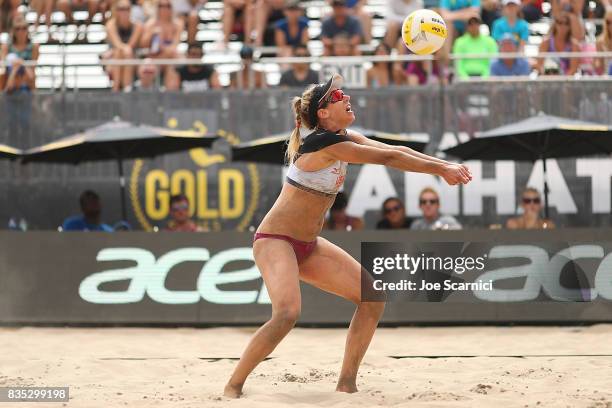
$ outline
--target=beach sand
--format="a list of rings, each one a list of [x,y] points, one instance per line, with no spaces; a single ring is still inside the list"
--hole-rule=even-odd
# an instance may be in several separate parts
[[[0,386],[70,386],[70,403],[0,403],[0,407],[156,407],[380,407],[612,407],[612,325],[596,325],[588,327],[491,327],[379,328],[361,367],[358,379],[359,392],[351,395],[334,392],[347,329],[295,328],[266,361],[260,364],[247,380],[242,399],[230,400],[222,396],[223,387],[247,342],[256,328],[8,328],[0,328]]]

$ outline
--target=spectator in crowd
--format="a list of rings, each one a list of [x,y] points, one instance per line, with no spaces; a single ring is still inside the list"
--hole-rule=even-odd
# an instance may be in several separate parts
[[[529,23],[536,22],[542,18],[543,14],[542,10],[542,6],[543,0],[522,0],[522,12],[525,20]]]
[[[232,35],[243,35],[245,43],[249,41],[249,36],[253,28],[254,0],[223,0],[224,9],[223,14],[223,45],[226,46],[229,42]]]
[[[612,10],[609,10],[605,13],[602,33],[598,37],[596,43],[596,50],[599,52],[612,52]],[[596,58],[594,62],[596,72],[599,74],[606,74],[611,75],[612,69],[612,64],[610,64],[610,58]]]
[[[5,32],[9,32],[11,29],[13,20],[18,14],[17,10],[21,3],[21,0],[0,0],[0,33]]]
[[[104,57],[120,60],[121,59],[134,59],[135,51],[138,46],[143,30],[142,24],[138,22],[132,22],[131,17],[131,5],[129,0],[118,0],[115,4],[112,11],[112,15],[106,24],[107,39],[110,49]],[[113,83],[112,87],[113,91],[127,90],[131,89],[134,76],[135,66],[131,65],[121,66],[116,65],[114,66],[108,66],[107,70],[111,75]]]
[[[255,47],[259,47],[263,45],[271,46],[274,45],[275,37],[275,30],[276,22],[284,18],[285,0],[256,0],[254,13],[255,21],[255,38],[252,38]]]
[[[64,13],[66,21],[69,23],[74,23],[73,14],[74,11],[87,10],[88,12],[88,17],[85,24],[91,23],[93,16],[99,11],[103,11],[107,4],[106,0],[57,0],[57,9]]]
[[[396,62],[393,64],[394,76],[394,80],[397,84],[414,86],[419,85],[431,84],[440,82],[447,83],[447,71],[442,62],[445,50],[439,49],[434,55],[434,61],[416,61]],[[397,41],[396,50],[399,55],[404,55],[410,53],[401,38]]]
[[[180,38],[184,28],[183,20],[173,17],[172,8],[172,3],[168,0],[159,0],[157,18],[148,21],[145,25],[141,43],[142,48],[148,48],[149,52],[149,57],[155,59],[174,59],[178,57],[178,53],[177,48],[180,42]],[[180,83],[180,79],[174,66],[168,65],[162,68],[164,80],[164,85],[166,90],[175,90],[179,89]]]
[[[477,17],[480,23],[481,5],[480,0],[440,0],[440,13],[447,25],[447,39],[444,44],[443,48],[444,50],[443,54],[448,55],[455,40],[457,38],[463,35],[466,29],[466,22],[472,18]]]
[[[414,11],[424,8],[423,0],[387,0],[386,21],[386,33],[383,41],[390,47],[394,47],[398,40],[403,22],[408,15]]]
[[[332,230],[343,230],[347,231],[363,229],[364,225],[363,220],[357,217],[354,217],[347,214],[346,209],[348,205],[348,198],[343,192],[339,192],[336,196],[335,200],[331,207],[329,216],[325,221],[324,228]]]
[[[525,58],[507,58],[501,59],[501,58],[494,61],[491,65],[491,76],[528,76],[531,70],[529,63]],[[506,33],[499,39],[499,49],[501,53],[515,53],[519,51],[519,44],[514,35],[510,33]]]
[[[582,16],[582,12],[584,4],[588,0],[551,0],[551,17],[554,19],[568,19],[571,30],[572,37],[579,43],[584,41],[586,33]]]
[[[351,51],[349,55],[358,55],[358,51],[357,47],[363,36],[362,28],[359,20],[350,14],[345,0],[332,0],[332,7],[333,10],[332,15],[328,17],[323,21],[321,31],[321,39],[324,46],[324,55],[328,56],[332,55],[336,55],[333,50],[334,44],[334,38],[342,34],[348,37],[349,43],[351,47]]]
[[[541,198],[539,192],[535,188],[529,187],[521,193],[521,207],[523,211],[522,215],[518,217],[508,219],[506,223],[506,228],[511,229],[546,229],[555,228],[555,225],[552,221],[540,218],[540,213],[542,209]]]
[[[366,44],[370,43],[372,39],[372,15],[365,10],[364,6],[367,2],[367,0],[347,0],[346,3],[349,9],[349,13],[355,17],[359,20],[362,28],[362,42]]]
[[[28,31],[28,25],[24,17],[20,15],[16,15],[13,20],[10,37],[8,42],[2,45],[0,57],[7,65],[4,75],[0,75],[0,89],[8,93],[12,93],[29,92],[35,88],[35,71],[33,66],[25,67],[24,61],[37,61],[39,54],[39,45],[32,43]]]
[[[36,31],[39,25],[40,21],[40,17],[44,15],[45,19],[45,23],[48,28],[51,24],[51,17],[52,13],[55,8],[56,4],[56,0],[31,0],[30,5],[31,9],[35,12],[37,16],[34,25],[34,31]]]
[[[173,8],[176,14],[182,18],[183,24],[187,26],[188,42],[193,42],[196,40],[197,28],[199,21],[199,11],[203,8],[207,1],[208,0],[172,0]]]
[[[481,5],[481,18],[483,23],[489,28],[489,32],[491,32],[493,23],[501,17],[500,10],[501,9],[500,0],[482,0]]]
[[[404,204],[398,197],[390,197],[383,202],[382,211],[383,218],[376,224],[376,229],[409,229],[413,223],[413,219],[409,217],[406,217]]]
[[[170,196],[170,215],[171,219],[168,223],[166,230],[176,232],[199,232],[203,230],[190,219],[190,206],[188,198],[182,194]]]
[[[355,56],[360,55],[358,48],[352,44],[350,37],[345,33],[340,33],[334,37],[332,41],[331,52],[331,56]]]
[[[152,63],[152,61],[149,57],[142,61],[144,62],[138,67],[138,79],[135,84],[134,89],[141,92],[151,92],[159,90],[158,81],[158,67]]]
[[[448,215],[441,215],[439,211],[440,207],[440,201],[438,193],[432,188],[429,187],[422,190],[419,196],[419,206],[422,212],[423,217],[416,220],[411,224],[411,229],[416,230],[461,229],[462,227],[460,223],[452,216]]]
[[[146,23],[150,19],[155,17],[156,11],[156,6],[154,3],[158,0],[131,0],[132,5],[131,16],[134,22],[138,22],[142,24]]]
[[[439,59],[440,51],[434,55],[435,59],[432,61],[412,61],[407,63],[401,73],[404,79],[403,79],[402,83],[413,86],[439,83],[442,82],[445,84],[448,82],[446,77],[443,73],[444,69]]]
[[[514,35],[519,44],[519,48],[522,52],[529,36],[529,25],[525,20],[519,17],[520,9],[520,0],[503,0],[503,16],[494,22],[492,28],[492,38],[499,43],[504,35],[509,34]]]
[[[279,86],[290,87],[303,88],[311,84],[315,84],[319,82],[319,72],[311,69],[309,63],[293,63],[290,69],[283,72],[280,79]],[[309,49],[304,45],[298,45],[293,48],[293,56],[305,58],[310,57]]]
[[[240,52],[240,57],[242,62],[242,66],[240,70],[236,72],[232,72],[230,75],[230,88],[235,89],[252,89],[256,88],[258,89],[267,87],[264,73],[258,70],[254,69],[253,65],[254,49],[247,45],[244,45]]]
[[[479,17],[471,17],[468,21],[466,33],[455,41],[453,48],[453,53],[458,56],[465,54],[497,54],[497,45],[493,39],[488,35],[484,35],[480,33],[480,27],[481,21]],[[471,77],[488,77],[490,74],[490,58],[478,59],[465,59],[457,59],[455,67],[457,76],[461,79],[465,79]]]
[[[366,73],[367,87],[374,88],[386,87],[394,84],[393,62],[388,61],[381,61],[377,62],[374,62],[372,68],[368,69]],[[377,46],[374,52],[374,56],[389,56],[391,49],[386,43],[380,42]]]
[[[579,52],[580,48],[578,43],[572,35],[572,28],[569,13],[560,13],[559,16],[555,17],[548,36],[544,37],[539,48],[539,52]],[[563,57],[561,58],[554,58],[548,59],[538,58],[536,68],[542,74],[574,75],[578,70],[579,58],[571,58]],[[556,66],[556,68],[549,68],[549,66]]]
[[[584,1],[582,13],[582,17],[585,19],[600,19],[604,17],[606,11],[612,7],[610,0],[596,0],[592,1]]]
[[[308,24],[308,19],[303,15],[303,11],[299,4],[299,0],[288,0],[284,12],[285,17],[275,23],[275,40],[276,46],[280,48],[279,57],[291,56],[292,48],[301,44],[307,44],[309,39]]]
[[[181,67],[178,70],[181,82],[181,89],[186,92],[201,91],[208,89],[218,89],[221,87],[217,73],[212,65],[205,64],[203,65],[189,65]],[[189,43],[186,57],[189,59],[197,59],[201,61],[203,57],[203,53],[202,46],[198,43]]]
[[[100,197],[95,191],[87,190],[81,194],[79,201],[82,215],[73,216],[66,219],[63,223],[62,227],[63,231],[94,231],[113,232],[112,227],[106,224],[101,222],[101,217],[102,209]]]

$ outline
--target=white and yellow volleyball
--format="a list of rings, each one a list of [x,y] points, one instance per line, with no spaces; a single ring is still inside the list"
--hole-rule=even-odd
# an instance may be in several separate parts
[[[404,20],[402,27],[402,37],[405,44],[409,50],[418,55],[426,55],[434,53],[442,47],[447,36],[447,30],[445,22],[439,14],[429,9],[421,9],[413,12]]]

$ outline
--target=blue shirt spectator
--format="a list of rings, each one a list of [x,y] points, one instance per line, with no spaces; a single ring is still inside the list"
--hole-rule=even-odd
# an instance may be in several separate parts
[[[527,76],[531,71],[530,65],[527,60],[523,58],[519,58],[517,59],[511,59],[506,62],[500,59],[494,61],[491,66],[491,76]]]
[[[322,37],[327,38],[332,38],[339,34],[343,33],[351,37],[357,35],[361,36],[362,32],[361,25],[358,19],[352,16],[348,15],[345,18],[344,23],[339,25],[337,21],[332,17],[327,18],[322,25],[321,33]]]
[[[531,70],[529,63],[525,58],[510,58],[506,59],[498,59],[493,62],[491,66],[491,76],[528,76]],[[498,43],[500,53],[516,53],[519,49],[519,43],[513,34],[507,33],[503,35]]]
[[[454,27],[458,32],[459,36],[465,32],[466,25],[465,23],[469,17],[462,18],[458,16],[451,16],[455,12],[466,10],[471,8],[475,8],[480,9],[481,5],[481,0],[440,0],[440,9],[451,13],[442,13],[444,18],[453,22]]]
[[[284,34],[286,45],[291,46],[296,46],[302,44],[302,37],[304,30],[308,28],[309,21],[307,17],[301,16],[298,20],[298,31],[295,36],[292,37],[289,31],[289,24],[287,18],[284,18],[276,22],[275,28],[279,30]]]
[[[82,193],[79,200],[82,215],[74,216],[67,218],[63,223],[62,227],[63,231],[94,231],[113,232],[113,228],[106,224],[102,223],[100,219],[102,210],[100,196],[92,190],[87,190]]]
[[[354,51],[357,47],[363,37],[363,31],[359,19],[349,14],[348,8],[345,0],[333,0],[332,5],[332,15],[325,19],[322,24],[321,33],[321,39],[324,45],[324,55],[332,55],[332,47],[334,38],[340,35],[348,37],[350,45]],[[352,51],[350,55],[356,55],[357,53]]]
[[[518,13],[520,12],[520,0],[503,0],[503,10],[504,16],[494,21],[492,28],[492,36],[496,41],[500,41],[505,34],[512,34],[521,45],[528,41],[529,33],[529,24],[523,19],[518,17]]]
[[[83,215],[78,215],[67,218],[63,223],[62,227],[63,231],[93,231],[112,232],[114,231],[112,227],[108,225],[103,223],[97,224],[93,224],[87,221]]]

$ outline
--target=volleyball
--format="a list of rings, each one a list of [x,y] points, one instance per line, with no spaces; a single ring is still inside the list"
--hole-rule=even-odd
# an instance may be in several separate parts
[[[407,16],[402,25],[402,37],[405,44],[409,50],[418,55],[425,55],[434,53],[442,47],[447,36],[447,30],[445,22],[439,14],[429,9],[421,9],[413,12]]]

